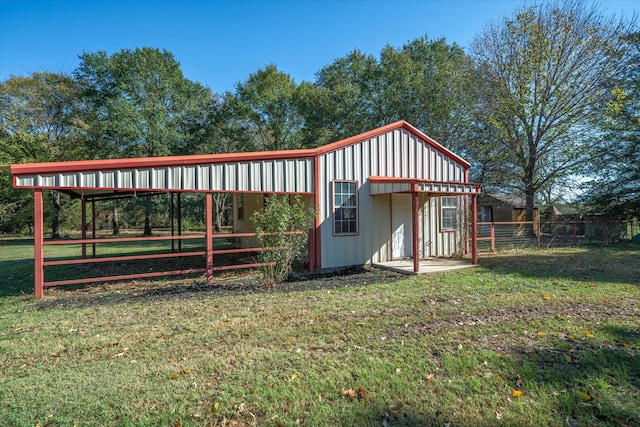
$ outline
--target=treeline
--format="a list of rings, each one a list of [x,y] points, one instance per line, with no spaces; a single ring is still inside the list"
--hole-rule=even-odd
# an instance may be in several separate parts
[[[527,5],[484,29],[467,50],[441,39],[418,38],[399,47],[385,46],[377,56],[355,50],[317,71],[315,82],[298,82],[274,65],[266,65],[236,85],[234,92],[214,93],[207,87],[185,78],[175,57],[168,51],[153,48],[125,49],[112,54],[101,52],[81,54],[79,66],[71,75],[37,71],[27,76],[14,76],[0,83],[0,164],[289,149],[320,146],[403,118],[472,163],[471,180],[482,183],[484,189],[525,196],[529,220],[533,217],[533,203],[552,204],[581,194],[582,201],[603,212],[627,218],[640,216],[640,33],[635,21],[618,21],[579,1]],[[12,189],[9,175],[0,173],[0,232],[23,232],[29,228],[31,193]],[[52,191],[47,212],[55,236],[59,233],[60,219],[73,219],[77,211],[65,211],[66,197]],[[144,222],[148,232],[157,209],[152,198],[142,198],[130,205],[128,222]],[[215,208],[219,222],[223,218],[229,200],[220,194]],[[119,204],[106,209],[116,233]]]

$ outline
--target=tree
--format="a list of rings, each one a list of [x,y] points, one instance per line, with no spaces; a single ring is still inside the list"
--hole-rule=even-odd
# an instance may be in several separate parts
[[[298,101],[305,120],[303,129],[305,145],[312,146],[321,145],[351,136],[399,120],[405,120],[426,132],[440,142],[450,146],[463,147],[461,135],[468,122],[463,100],[469,83],[473,64],[460,47],[447,44],[444,39],[432,40],[423,37],[411,41],[398,49],[387,45],[382,51],[379,59],[355,50],[318,71],[315,84],[303,83],[298,92]]]
[[[626,68],[624,72],[611,81],[611,99],[604,110],[604,114],[599,116],[599,124],[603,130],[602,142],[595,157],[594,180],[587,184],[588,203],[593,207],[611,216],[625,219],[640,218],[640,31],[624,36],[629,43],[629,49],[625,55]]]
[[[560,3],[543,3],[520,9],[512,16],[497,24],[489,25],[484,32],[475,39],[472,47],[477,71],[475,84],[477,100],[473,106],[474,118],[482,129],[477,134],[488,139],[477,143],[475,154],[479,156],[502,156],[501,162],[479,160],[489,168],[484,171],[489,183],[516,188],[526,198],[526,220],[533,220],[534,199],[540,190],[554,181],[581,172],[591,159],[594,133],[590,124],[606,103],[610,95],[604,85],[625,66],[618,55],[627,43],[618,36],[624,32],[625,25],[604,17],[594,8],[587,9],[580,0]],[[481,146],[489,143],[490,149]]]
[[[253,142],[253,150],[280,150],[300,148],[299,130],[302,124],[302,119],[294,102],[297,86],[293,79],[287,74],[279,71],[275,65],[268,66],[253,73],[244,83],[238,83],[234,94],[227,93],[225,97],[226,108],[230,110],[237,127],[243,129]]]
[[[386,46],[380,54],[381,82],[378,86],[380,91],[376,107],[379,123],[387,123],[403,119],[426,132],[437,141],[447,146],[463,149],[465,145],[462,141],[462,135],[468,124],[468,115],[464,107],[465,95],[469,89],[473,64],[471,60],[457,44],[449,45],[444,39],[432,40],[422,37],[409,42],[400,48]]]
[[[379,126],[379,122],[376,116],[376,103],[379,95],[378,84],[380,76],[379,65],[375,57],[355,50],[346,56],[323,68],[318,72],[315,84],[306,83],[301,85],[298,94],[297,101],[305,119],[303,133],[305,146],[319,146],[367,131]]]
[[[70,75],[44,72],[37,72],[25,77],[12,77],[0,84],[0,163],[16,163],[62,161],[82,158],[85,154],[86,125],[81,114],[84,107],[78,86]],[[61,213],[68,199],[56,191],[48,193],[53,207],[51,216],[52,238],[59,238]],[[2,200],[9,206],[15,206],[13,210],[4,212],[5,216],[14,213],[17,223],[25,222],[19,219],[20,213],[30,203],[31,195],[23,194],[16,200]],[[14,198],[18,193],[11,191],[6,192]]]
[[[75,74],[83,88],[88,107],[91,129],[89,134],[91,151],[95,158],[145,157],[164,156],[179,152],[188,151],[194,140],[205,127],[213,97],[210,90],[185,78],[178,63],[170,52],[145,47],[132,50],[125,49],[110,56],[104,52],[86,53],[80,56],[81,62]],[[154,198],[143,198],[142,202],[145,206],[145,234],[152,234],[150,217],[155,208]]]

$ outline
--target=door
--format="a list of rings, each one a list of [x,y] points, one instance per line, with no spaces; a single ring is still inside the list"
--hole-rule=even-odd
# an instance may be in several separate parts
[[[412,257],[412,207],[410,194],[391,194],[392,213],[391,217],[392,229],[392,259]]]

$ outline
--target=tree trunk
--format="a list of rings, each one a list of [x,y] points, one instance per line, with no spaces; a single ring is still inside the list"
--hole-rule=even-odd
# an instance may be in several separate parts
[[[145,222],[143,235],[146,236],[151,236],[152,234],[152,230],[150,222],[150,213],[147,209],[145,212]]]
[[[51,192],[53,207],[53,215],[51,225],[52,229],[52,233],[51,238],[54,239],[61,239],[60,228],[60,214],[61,206],[60,197],[60,193],[56,191]]]
[[[214,210],[213,214],[214,218],[214,229],[217,233],[221,231],[223,216],[228,207],[227,204],[227,195],[224,193],[213,193]]]
[[[120,228],[118,207],[114,205],[112,213],[112,234],[115,235],[119,235]]]

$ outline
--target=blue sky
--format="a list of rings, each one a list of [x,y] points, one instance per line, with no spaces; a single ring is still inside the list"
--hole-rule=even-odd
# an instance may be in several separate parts
[[[208,86],[215,92],[232,91],[236,82],[246,80],[250,74],[269,64],[275,64],[279,70],[290,74],[296,82],[315,81],[315,72],[355,49],[377,56],[386,44],[398,47],[411,40],[426,35],[431,39],[443,37],[464,47],[490,22],[510,14],[524,2],[520,0],[323,0],[237,1],[172,0],[90,0],[64,1],[0,0],[0,82],[13,75],[26,75],[35,71],[72,72],[78,64],[78,54],[103,50],[110,54],[122,49],[148,46],[167,50],[174,54],[187,78]],[[640,9],[640,2],[636,0],[604,1],[598,3],[606,13],[628,16]]]

